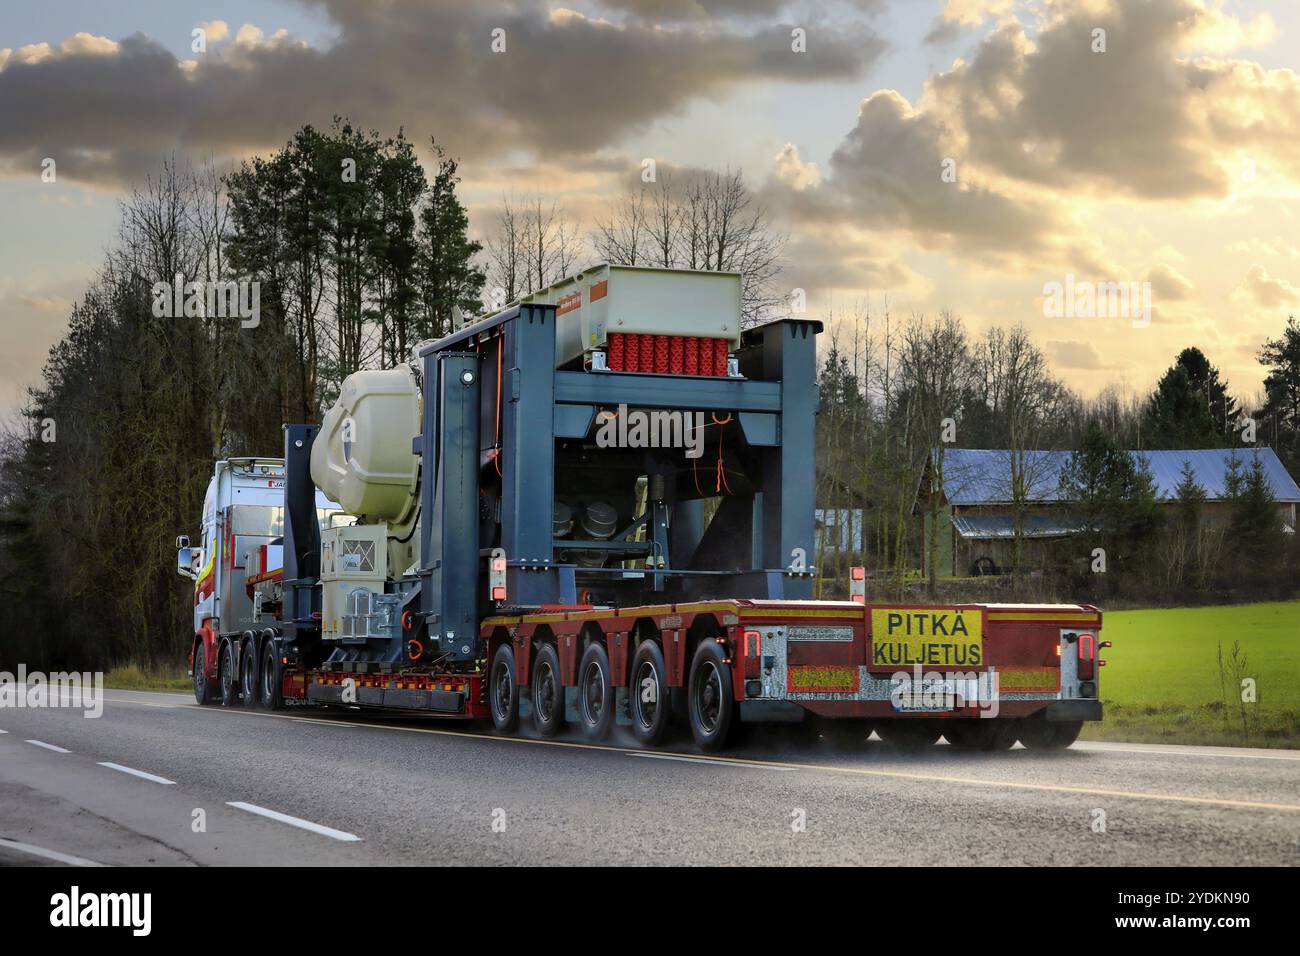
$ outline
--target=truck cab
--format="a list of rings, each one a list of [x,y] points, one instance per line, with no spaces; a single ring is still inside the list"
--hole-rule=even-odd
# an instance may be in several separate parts
[[[192,544],[187,534],[177,537],[177,572],[194,582],[193,637],[190,659],[191,673],[198,683],[200,671],[206,681],[217,681],[218,645],[222,638],[260,628],[278,613],[274,596],[282,577],[285,471],[282,458],[244,457],[217,461],[206,491],[197,544]],[[323,493],[316,492],[317,518],[323,529],[353,520]]]

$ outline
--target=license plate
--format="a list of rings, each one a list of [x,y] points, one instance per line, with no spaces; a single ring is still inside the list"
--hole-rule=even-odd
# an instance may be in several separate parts
[[[945,712],[969,705],[978,699],[976,683],[968,679],[938,679],[930,675],[920,684],[912,683],[906,692],[890,696],[894,711],[901,713],[920,712]]]

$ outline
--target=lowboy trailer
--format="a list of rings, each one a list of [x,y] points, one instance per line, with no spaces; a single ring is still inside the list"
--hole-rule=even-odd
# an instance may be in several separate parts
[[[198,611],[190,658],[197,700],[272,708],[294,702],[491,721],[498,733],[515,733],[523,720],[546,737],[573,723],[594,740],[623,724],[647,747],[659,744],[674,724],[687,727],[701,750],[721,750],[744,724],[799,723],[914,748],[946,739],[966,749],[1070,746],[1086,720],[1099,720],[1100,611],[1088,605],[867,605],[854,568],[852,601],[813,600],[816,321],[788,319],[740,331],[740,276],[600,265],[422,348],[413,364],[351,375],[321,425],[285,425],[280,537],[229,543],[248,601],[247,626],[228,627]],[[212,554],[182,552],[181,572],[193,578]]]

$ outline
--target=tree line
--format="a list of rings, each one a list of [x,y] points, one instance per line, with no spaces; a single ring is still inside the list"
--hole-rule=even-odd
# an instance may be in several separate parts
[[[1147,396],[1128,394],[1112,385],[1093,398],[1082,397],[1059,378],[1023,326],[990,329],[974,337],[953,314],[894,316],[886,305],[875,310],[864,304],[829,319],[819,376],[817,500],[822,511],[818,548],[818,593],[843,594],[849,565],[866,565],[879,595],[896,598],[910,591],[941,593],[939,549],[951,546],[944,537],[948,503],[939,490],[979,476],[952,474],[947,455],[952,448],[998,449],[998,498],[1011,528],[1006,578],[983,584],[984,591],[1006,589],[1023,597],[1161,602],[1294,592],[1300,557],[1293,534],[1287,534],[1254,448],[1272,447],[1292,476],[1300,472],[1300,323],[1291,317],[1278,337],[1261,343],[1258,358],[1265,371],[1264,390],[1254,397],[1235,395],[1219,371],[1195,346],[1181,351]],[[1161,504],[1141,456],[1135,450],[1231,448],[1222,501],[1208,502],[1205,490],[1187,470],[1172,503]],[[1059,519],[1078,531],[1028,559],[1030,516],[1041,509],[1046,490],[1060,495]],[[1059,460],[1039,452],[1069,452],[1064,470]]]

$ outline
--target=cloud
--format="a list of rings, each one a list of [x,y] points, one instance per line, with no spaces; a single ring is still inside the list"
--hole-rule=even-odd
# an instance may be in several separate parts
[[[1091,342],[1071,340],[1050,340],[1045,343],[1047,352],[1053,363],[1058,369],[1099,370],[1108,368],[1095,347]]]
[[[19,301],[35,310],[43,312],[60,313],[66,313],[70,306],[68,300],[55,296],[19,295]]]
[[[181,63],[157,42],[141,34],[122,39],[111,53],[79,41],[9,52],[0,71],[0,165],[27,172],[45,155],[59,159],[59,173],[82,180],[119,183],[148,170],[159,156],[180,148],[229,155],[279,146],[303,121],[324,125],[337,113],[359,125],[388,131],[403,126],[421,139],[431,133],[463,159],[498,158],[524,151],[550,157],[585,156],[682,109],[697,99],[720,98],[744,84],[818,82],[857,77],[877,59],[886,44],[860,19],[809,26],[808,52],[792,52],[789,27],[767,21],[741,27],[720,20],[669,28],[635,19],[618,23],[572,11],[514,2],[478,3],[462,0],[397,0],[362,5],[345,0],[308,0],[331,17],[338,37],[329,48],[314,48],[281,32],[265,38],[257,26],[244,24],[231,41]],[[493,52],[493,30],[504,30],[505,52]]]
[[[821,179],[820,172],[815,163],[803,161],[797,146],[787,143],[774,159],[774,172],[777,178],[794,189],[799,190],[816,185]]]
[[[1256,264],[1251,266],[1237,291],[1251,301],[1264,308],[1274,309],[1289,303],[1300,302],[1300,289],[1284,279],[1271,277],[1263,266]]]
[[[1243,23],[1202,0],[1150,0],[1140,3],[1092,3],[1064,0],[1050,5],[1050,18],[1032,39],[1014,19],[1005,22],[981,42],[968,63],[960,61],[929,84],[935,111],[961,132],[969,148],[968,157],[986,169],[1020,181],[1051,187],[1159,199],[1224,196],[1230,188],[1229,164],[1235,168],[1241,149],[1255,149],[1295,176],[1300,171],[1300,77],[1288,69],[1267,70],[1250,63],[1190,56],[1190,52],[1208,49],[1222,52],[1250,39],[1261,40],[1268,34],[1267,23]],[[1094,30],[1105,30],[1105,52],[1094,52]]]
[[[1150,282],[1153,294],[1163,300],[1182,300],[1190,297],[1194,290],[1192,283],[1171,266],[1161,263],[1152,268],[1147,275],[1147,281]]]

